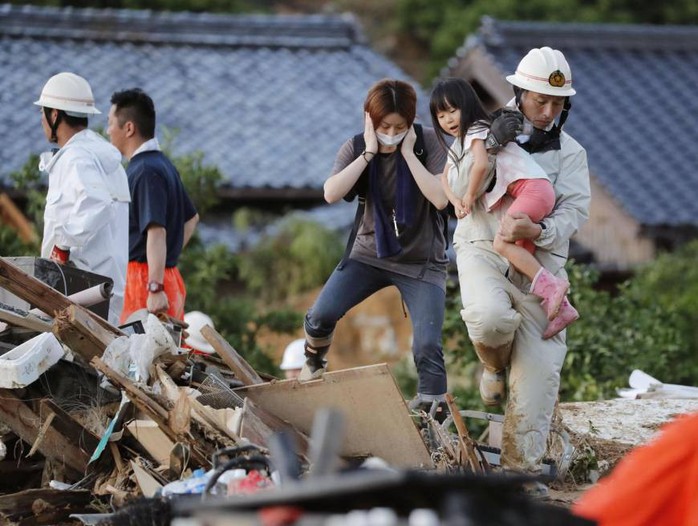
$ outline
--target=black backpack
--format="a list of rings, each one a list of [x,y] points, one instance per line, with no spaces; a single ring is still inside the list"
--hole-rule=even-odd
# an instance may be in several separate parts
[[[338,266],[341,269],[350,255],[364,211],[368,186],[369,174],[367,166],[357,181],[352,189],[344,198],[347,201],[352,201],[354,197],[358,197],[358,203],[353,226],[341,261]],[[414,127],[416,135],[416,139],[413,151],[421,163],[426,167],[428,153],[424,144],[422,125],[414,123]],[[354,159],[358,158],[365,149],[365,143],[363,134],[357,134],[352,139]],[[446,247],[448,247],[448,214],[447,209],[441,211],[434,209],[436,212],[442,214],[444,221],[444,234],[446,242]]]

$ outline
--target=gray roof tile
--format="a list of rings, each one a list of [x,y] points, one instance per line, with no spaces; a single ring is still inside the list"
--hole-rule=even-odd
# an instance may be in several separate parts
[[[40,126],[38,113],[32,104],[48,77],[61,71],[72,71],[89,79],[101,114],[90,121],[90,128],[104,128],[112,91],[139,86],[153,97],[158,113],[158,136],[162,140],[162,127],[180,130],[173,146],[175,155],[203,151],[205,163],[219,166],[225,177],[224,186],[236,189],[256,188],[320,190],[332,166],[337,149],[347,137],[362,130],[362,106],[365,93],[372,83],[387,76],[411,81],[420,95],[420,115],[428,117],[427,102],[416,83],[389,60],[368,48],[354,17],[343,15],[277,16],[242,16],[184,13],[155,13],[150,11],[85,9],[0,5],[0,102],[5,117],[0,121],[0,135],[7,138],[0,152],[0,181],[6,181],[9,173],[19,168],[31,154],[48,148]]]
[[[473,45],[482,46],[504,75],[513,72],[519,61],[529,49],[546,45],[562,50],[571,66],[577,95],[573,97],[573,107],[565,129],[587,149],[590,168],[596,178],[640,224],[647,226],[698,226],[698,99],[694,90],[698,83],[698,26],[668,26],[510,22],[485,18],[477,36],[468,40],[460,55]]]

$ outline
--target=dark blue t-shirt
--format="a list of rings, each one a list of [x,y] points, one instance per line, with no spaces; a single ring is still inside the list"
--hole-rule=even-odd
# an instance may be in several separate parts
[[[154,224],[166,228],[167,248],[166,267],[175,267],[181,252],[183,243],[184,223],[196,215],[196,210],[185,190],[178,172],[169,159],[161,151],[144,151],[132,157],[127,169],[128,181],[132,199],[129,215],[129,261],[147,262],[146,252],[147,228]]]

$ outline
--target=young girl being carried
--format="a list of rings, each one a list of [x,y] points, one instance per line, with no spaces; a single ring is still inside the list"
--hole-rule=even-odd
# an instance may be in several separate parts
[[[449,150],[449,158],[442,176],[442,183],[459,221],[472,212],[475,201],[482,198],[488,212],[495,208],[506,194],[514,199],[506,214],[526,213],[533,222],[539,222],[553,211],[555,203],[555,192],[552,184],[544,172],[525,150],[512,141],[498,152],[493,164],[484,145],[492,118],[485,109],[471,85],[461,78],[449,78],[439,82],[433,90],[430,105],[434,128],[455,138]],[[493,239],[493,248],[531,281],[530,292],[541,298],[549,323],[543,335],[545,339],[554,336],[580,316],[565,298],[570,285],[567,280],[556,277],[539,263],[534,254],[536,246],[526,239],[510,244],[498,234]],[[440,143],[447,148],[443,135],[439,135]]]

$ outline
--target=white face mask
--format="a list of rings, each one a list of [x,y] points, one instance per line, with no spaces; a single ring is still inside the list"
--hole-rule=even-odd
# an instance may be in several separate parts
[[[403,140],[407,133],[406,131],[399,134],[391,136],[376,131],[376,136],[378,140],[382,145],[392,147],[390,146],[395,146],[399,144]]]

